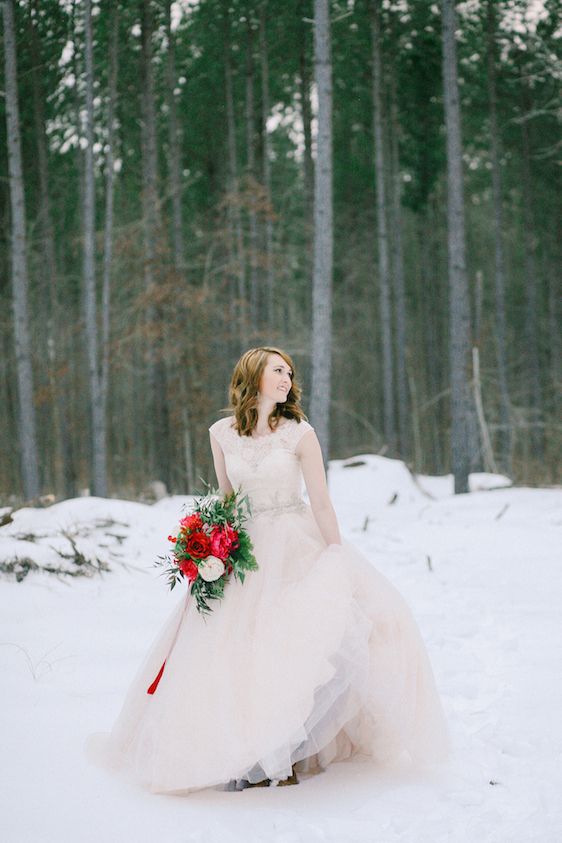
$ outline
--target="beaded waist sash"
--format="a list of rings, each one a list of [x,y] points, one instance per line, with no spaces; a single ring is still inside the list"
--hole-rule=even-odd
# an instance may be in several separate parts
[[[265,515],[276,515],[293,512],[304,512],[308,507],[307,503],[302,498],[298,497],[281,503],[274,502],[251,504],[251,517],[254,518]]]

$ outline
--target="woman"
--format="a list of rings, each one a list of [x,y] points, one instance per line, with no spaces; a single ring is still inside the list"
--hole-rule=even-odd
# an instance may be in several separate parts
[[[230,386],[230,415],[214,422],[208,430],[220,492],[227,493],[238,487],[250,498],[252,516],[244,525],[250,535],[259,567],[242,582],[231,580],[220,604],[205,621],[196,611],[193,600],[184,597],[157,638],[131,686],[111,735],[91,738],[89,754],[111,766],[127,766],[152,792],[185,793],[207,787],[226,789],[299,783],[299,776],[317,773],[334,761],[354,758],[389,763],[402,757],[420,765],[445,759],[449,744],[445,719],[425,647],[411,612],[396,588],[350,543],[342,540],[328,491],[319,440],[299,405],[301,392],[290,355],[273,346],[246,350],[234,368]],[[166,671],[153,680],[165,657]],[[302,499],[303,478],[310,503]]]

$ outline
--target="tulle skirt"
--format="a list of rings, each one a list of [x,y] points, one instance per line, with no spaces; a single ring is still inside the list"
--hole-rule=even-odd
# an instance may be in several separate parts
[[[126,771],[151,793],[187,792],[208,787],[223,789],[229,781],[284,780],[294,770],[306,774],[323,770],[332,762],[358,757],[382,765],[401,757],[424,766],[443,761],[450,751],[448,729],[426,649],[410,609],[396,588],[349,542],[327,549],[309,505],[301,512],[264,513],[246,522],[260,569],[247,574],[244,584],[231,578],[222,601],[212,602],[213,612],[204,618],[186,590],[156,637],[130,685],[111,732],[90,734],[84,747],[92,763]]]

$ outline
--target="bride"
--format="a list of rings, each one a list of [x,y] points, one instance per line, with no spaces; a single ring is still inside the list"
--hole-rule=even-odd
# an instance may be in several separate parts
[[[153,793],[186,793],[209,787],[219,790],[300,783],[298,779],[323,771],[331,763],[353,758],[384,766],[400,759],[419,766],[443,761],[450,751],[448,730],[427,652],[414,618],[399,592],[352,543],[342,539],[329,495],[319,440],[300,407],[301,392],[290,355],[273,346],[246,350],[234,368],[229,391],[230,413],[209,426],[210,442],[220,492],[227,493],[237,488],[249,497],[252,515],[246,523],[259,569],[248,574],[243,584],[231,578],[222,601],[204,620],[187,591],[158,634],[132,682],[111,732],[91,735],[85,748],[92,761],[111,768],[124,768]],[[304,480],[309,503],[302,498]]]

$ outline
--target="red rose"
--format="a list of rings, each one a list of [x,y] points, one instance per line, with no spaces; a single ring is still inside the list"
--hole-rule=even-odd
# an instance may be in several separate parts
[[[238,533],[231,528],[228,524],[222,526],[218,526],[213,529],[210,537],[211,549],[211,553],[223,561],[228,557],[232,549],[238,546],[237,541],[238,537]]]
[[[197,531],[187,536],[185,544],[185,552],[194,558],[201,559],[207,557],[211,552],[211,546],[209,538],[203,531]]]
[[[198,568],[196,564],[190,559],[183,560],[179,560],[177,564],[179,568],[184,574],[191,583],[197,578],[198,574]]]
[[[186,516],[180,520],[180,525],[183,530],[188,532],[198,531],[202,529],[203,523],[199,514],[197,513],[190,515]]]
[[[239,547],[239,535],[237,531],[228,524],[226,524],[224,529],[230,543],[230,552],[231,552]]]

